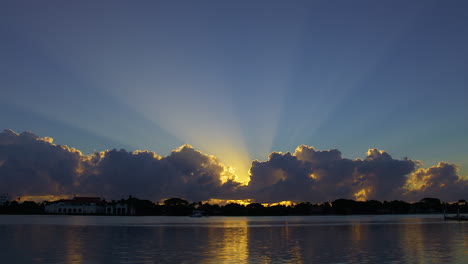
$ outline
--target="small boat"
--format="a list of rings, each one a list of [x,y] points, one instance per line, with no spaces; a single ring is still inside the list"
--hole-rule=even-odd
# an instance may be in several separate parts
[[[453,216],[447,216],[444,210],[444,220],[451,220],[464,221],[468,221],[468,217],[464,215],[460,215],[459,209],[458,211],[457,209],[457,214]]]
[[[193,214],[189,216],[191,217],[203,217],[204,215],[204,211],[199,210],[195,210],[191,213]]]

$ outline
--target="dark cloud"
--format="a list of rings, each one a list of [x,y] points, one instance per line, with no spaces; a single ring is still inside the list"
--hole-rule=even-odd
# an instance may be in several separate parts
[[[269,156],[268,160],[264,162],[257,161],[253,161],[250,171],[251,175],[251,179],[248,186],[245,188],[244,193],[245,198],[253,198],[257,201],[264,202],[287,200],[296,200],[300,199],[311,198],[313,194],[313,189],[315,180],[309,176],[311,173],[311,167],[307,163],[300,160],[295,156],[289,152],[285,154],[273,152]]]
[[[316,201],[326,201],[336,199],[336,197],[341,197],[352,198],[353,192],[356,184],[354,180],[355,165],[353,161],[349,159],[342,158],[341,152],[335,149],[326,151],[318,151],[311,147],[302,145],[297,148],[294,155],[299,159],[307,163],[312,171],[311,178],[312,176],[316,180],[314,188],[317,195]]]
[[[384,151],[374,149],[370,149],[365,160],[355,160],[354,162],[356,166],[355,175],[355,183],[359,186],[360,190],[364,190],[365,194],[362,196],[372,199],[384,200],[397,199],[401,199],[402,188],[407,179],[407,176],[415,170],[420,162],[407,159],[400,160],[392,158],[389,154]]]
[[[166,157],[162,157],[153,152],[147,151],[128,152],[124,150],[112,150],[95,154],[92,159],[94,164],[92,173],[84,176],[82,181],[83,189],[106,196],[119,197],[124,197],[131,194],[138,195],[156,200],[172,197],[180,197],[194,201],[205,200],[212,198],[219,198],[225,193],[233,192],[238,184],[227,185],[222,183],[220,178],[227,175],[226,167],[218,161],[215,157],[204,154],[194,149],[188,145],[184,145]]]
[[[303,201],[329,201],[339,198],[388,200],[409,198],[414,199],[420,199],[425,196],[433,194],[443,194],[429,189],[408,195],[407,181],[414,178],[416,174],[433,175],[422,177],[427,181],[434,184],[430,185],[437,191],[441,191],[440,184],[436,186],[434,182],[466,182],[457,176],[455,170],[430,168],[426,170],[418,168],[421,162],[408,159],[394,159],[387,152],[376,149],[370,149],[365,159],[350,160],[342,157],[341,152],[337,150],[318,151],[309,146],[299,146],[294,154],[288,153],[284,154],[278,153],[271,154],[268,160],[264,162],[253,161],[251,172],[251,182],[245,189],[245,197],[249,197],[261,202],[277,202],[282,200]],[[453,184],[447,184],[448,188],[454,188]],[[466,185],[460,189],[467,190]],[[459,192],[460,198],[463,193]]]
[[[415,200],[421,197],[436,197],[445,200],[450,200],[465,199],[468,191],[468,181],[457,174],[459,168],[455,165],[444,162],[440,162],[438,165],[425,169],[421,168],[416,171],[409,177],[405,187],[407,191],[404,196],[410,199]]]
[[[110,150],[87,156],[75,149],[53,144],[52,138],[41,138],[29,132],[18,134],[10,130],[6,130],[0,133],[0,178],[2,183],[0,191],[8,192],[17,195],[71,195],[75,194],[88,195],[98,195],[111,199],[124,197],[131,195],[157,200],[172,197],[180,197],[195,201],[217,198],[234,193],[239,184],[230,180],[223,184],[221,178],[234,178],[229,173],[228,169],[214,157],[202,153],[187,145],[173,151],[166,157],[162,157],[153,152],[147,151],[129,152],[125,150]]]
[[[40,138],[32,133],[26,132],[18,134],[10,130],[5,130],[0,135],[0,168],[1,190],[21,195],[44,195],[68,192],[74,184],[83,165],[83,157],[79,151],[65,146],[54,145],[51,138]]]
[[[266,161],[253,161],[250,171],[252,179],[246,187],[233,180],[235,176],[217,158],[198,151],[189,145],[185,145],[173,151],[167,156],[162,156],[150,151],[142,151],[110,150],[89,155],[84,155],[78,150],[64,146],[53,144],[53,138],[41,138],[30,132],[18,134],[10,130],[4,130],[0,135],[0,192],[7,192],[17,195],[96,195],[112,199],[133,195],[143,198],[158,200],[171,197],[179,197],[194,201],[207,200],[211,198],[224,199],[253,199],[258,202],[276,202],[285,200],[318,202],[335,200],[339,198],[388,200],[399,199],[414,201],[426,197],[436,197],[446,200],[464,199],[468,189],[468,181],[459,176],[457,166],[442,162],[437,165],[426,169],[420,168],[421,162],[409,159],[394,159],[387,152],[370,148],[365,159],[357,159],[353,160],[344,158],[338,149],[320,151],[308,146],[299,146],[294,153],[271,153]]]

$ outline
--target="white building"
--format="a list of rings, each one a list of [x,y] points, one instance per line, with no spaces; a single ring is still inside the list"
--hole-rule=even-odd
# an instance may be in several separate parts
[[[130,206],[128,205],[130,204],[122,203],[112,203],[106,205],[105,212],[106,215],[135,215],[135,208]]]
[[[57,201],[51,203],[45,206],[45,212],[53,214],[86,214],[127,215],[135,215],[135,209],[127,203],[119,202],[108,203],[102,200],[98,197],[75,197],[72,199],[64,199]]]
[[[72,199],[64,199],[57,201],[45,206],[45,213],[64,214],[104,214],[104,205],[99,197],[75,197]]]

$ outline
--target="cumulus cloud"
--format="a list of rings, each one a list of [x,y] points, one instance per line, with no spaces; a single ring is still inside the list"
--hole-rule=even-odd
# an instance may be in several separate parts
[[[18,134],[11,130],[4,130],[0,135],[0,170],[1,190],[21,195],[45,195],[66,192],[73,186],[83,164],[83,155],[78,150],[64,146],[54,145],[51,138],[40,138],[34,134],[29,132],[25,132]]]
[[[427,170],[420,168],[421,162],[408,159],[394,159],[386,151],[370,148],[365,159],[358,159],[354,160],[343,158],[341,152],[337,149],[322,151],[315,150],[312,146],[298,146],[295,153],[272,153],[266,162],[253,161],[251,171],[251,182],[245,189],[245,197],[249,197],[261,202],[275,202],[283,200],[302,201],[328,201],[340,198],[363,200],[375,199],[379,200],[410,199],[416,200],[429,196],[438,196],[450,199],[459,199],[452,195],[442,195],[444,191],[452,188],[457,190],[459,197],[463,197],[463,191],[467,191],[466,182],[457,175],[455,170],[448,168],[436,168],[432,167]],[[416,191],[410,191],[408,182],[426,182]],[[455,189],[455,183],[459,185]]]
[[[233,178],[229,173],[228,168],[221,163],[213,156],[204,154],[189,145],[184,145],[165,157],[160,156],[153,152],[147,151],[137,151],[132,153],[124,150],[112,150],[94,154],[92,158],[94,164],[92,173],[83,176],[82,183],[82,188],[93,193],[98,193],[105,196],[120,197],[136,194],[156,200],[173,197],[180,197],[194,201],[207,200],[211,198],[217,198],[234,191],[239,184],[233,184],[232,179],[225,183],[220,180],[224,177]]]
[[[233,181],[235,176],[230,173],[229,169],[212,156],[204,154],[188,145],[183,146],[173,151],[168,156],[163,157],[149,151],[141,151],[129,152],[125,150],[111,150],[100,152],[87,156],[75,149],[53,144],[52,138],[41,138],[29,132],[18,134],[10,130],[6,130],[0,133],[0,178],[2,183],[0,191],[29,196],[40,195],[97,195],[109,198],[120,198],[132,195],[157,200],[172,197],[180,197],[195,201],[213,198],[219,198],[224,195],[228,196],[234,193],[239,184]]]
[[[416,169],[421,162],[407,159],[400,160],[392,158],[389,154],[384,151],[375,149],[370,149],[365,160],[354,160],[356,168],[354,176],[358,185],[360,190],[355,194],[358,199],[360,195],[365,199],[376,199],[380,200],[401,199],[402,186],[405,184],[408,175]]]
[[[311,171],[309,164],[300,160],[294,155],[289,152],[285,154],[274,152],[269,155],[268,161],[263,162],[257,161],[253,161],[250,171],[251,175],[251,179],[248,186],[244,188],[244,198],[253,198],[257,201],[264,202],[274,202],[284,200],[296,200],[306,198],[312,198],[313,193],[314,179],[310,177]]]
[[[455,164],[450,164],[445,162],[441,162],[437,165],[429,168],[428,169],[420,168],[410,175],[404,187],[407,191],[403,194],[410,199],[416,199],[419,197],[436,197],[443,200],[466,199],[466,195],[468,190],[468,180],[466,180],[457,174],[459,169]]]
[[[385,151],[371,148],[364,159],[349,159],[342,157],[342,153],[337,149],[321,151],[309,146],[299,146],[294,153],[272,152],[266,161],[253,161],[250,169],[251,179],[247,186],[242,186],[237,182],[229,167],[219,161],[216,157],[202,153],[189,145],[185,145],[172,151],[168,156],[162,156],[150,151],[109,150],[88,155],[84,155],[76,149],[54,144],[52,138],[47,137],[41,138],[29,131],[18,134],[11,130],[4,130],[0,135],[0,192],[7,192],[21,196],[68,195],[95,195],[111,199],[121,198],[131,195],[156,201],[166,198],[179,197],[194,201],[208,200],[212,198],[223,199],[253,199],[257,202],[300,201],[323,202],[340,198],[389,200],[398,199],[413,201],[426,197],[436,197],[446,200],[466,199],[465,195],[468,189],[468,181],[459,176],[457,166],[443,162],[427,169],[421,168],[421,162],[409,159],[395,159]]]

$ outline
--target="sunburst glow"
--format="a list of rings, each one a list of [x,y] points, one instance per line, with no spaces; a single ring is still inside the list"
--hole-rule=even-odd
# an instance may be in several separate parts
[[[119,175],[119,184],[136,171],[145,177],[139,184],[152,183],[159,193],[145,191],[145,195],[166,196],[164,185],[179,181],[203,186],[203,196],[175,184],[174,192],[199,199],[222,198],[221,192],[240,199],[249,192],[266,201],[300,200],[304,197],[326,198],[328,192],[358,199],[368,199],[380,195],[392,197],[408,182],[407,195],[456,188],[454,183],[466,180],[468,166],[466,133],[467,97],[466,66],[468,41],[462,33],[467,27],[463,9],[415,5],[395,8],[399,3],[355,5],[339,8],[324,2],[302,1],[292,4],[274,1],[268,4],[211,2],[194,4],[148,2],[136,5],[99,3],[85,4],[79,3],[48,6],[38,3],[28,5],[14,2],[0,9],[2,41],[0,51],[2,61],[0,119],[7,130],[30,131],[43,138],[37,148],[46,151],[54,139],[58,159],[65,155],[68,159],[33,167],[39,162],[31,160],[21,165],[35,168],[29,171],[16,168],[18,157],[0,161],[0,169],[15,169],[19,176],[8,176],[12,183],[31,175],[42,179],[43,189],[48,181],[57,193],[70,184],[77,191],[89,182],[112,181]],[[208,167],[195,162],[183,167],[173,151],[186,144],[190,145],[181,156],[201,161],[215,157]],[[302,145],[313,146],[326,152],[307,150],[311,156],[297,157],[295,153],[275,155],[270,161],[270,153],[287,153]],[[110,193],[126,192],[107,182],[104,189]],[[367,149],[380,151],[359,160]],[[29,145],[25,134],[17,141]],[[436,167],[441,160],[446,162],[443,167]],[[165,178],[161,183],[151,177]],[[132,164],[119,163],[119,158]],[[122,168],[107,167],[108,163]],[[140,167],[141,163],[154,171]],[[416,183],[415,174],[422,180]],[[281,193],[285,198],[273,197]]]

